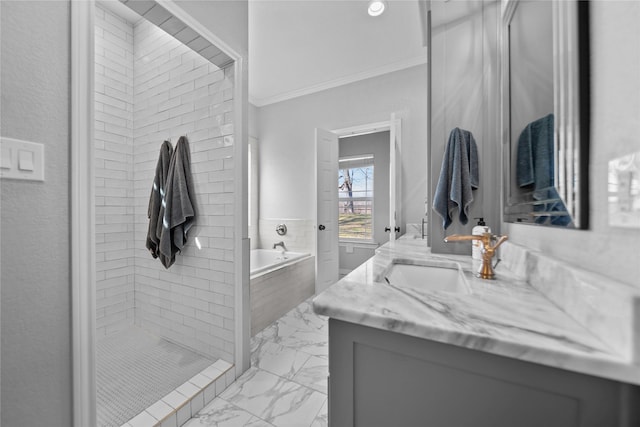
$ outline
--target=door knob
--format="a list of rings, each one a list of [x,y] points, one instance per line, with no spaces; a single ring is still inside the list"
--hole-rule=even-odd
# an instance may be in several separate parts
[[[384,231],[386,232],[390,232],[391,231],[390,227],[385,227]]]
[[[325,230],[326,227],[324,225],[320,224],[318,227],[319,230],[321,231]]]

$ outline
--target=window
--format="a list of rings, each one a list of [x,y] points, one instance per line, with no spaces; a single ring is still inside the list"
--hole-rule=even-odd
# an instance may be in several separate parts
[[[343,158],[339,160],[338,178],[339,240],[373,240],[373,199],[374,159],[373,155],[365,155],[355,157]]]

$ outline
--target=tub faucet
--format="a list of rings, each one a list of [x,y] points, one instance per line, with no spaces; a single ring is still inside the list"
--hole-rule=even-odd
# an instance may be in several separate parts
[[[492,259],[495,254],[496,249],[505,241],[508,239],[508,235],[500,236],[496,236],[489,233],[484,233],[481,235],[453,235],[445,238],[444,242],[479,240],[482,246],[482,253],[483,257],[481,266],[476,275],[478,277],[485,279],[495,279],[495,273],[492,264]],[[498,241],[492,246],[492,241],[496,240]]]
[[[274,243],[273,248],[274,249],[275,249],[279,246],[281,247],[283,252],[287,250],[286,249],[285,245],[283,241],[279,241],[281,242]]]

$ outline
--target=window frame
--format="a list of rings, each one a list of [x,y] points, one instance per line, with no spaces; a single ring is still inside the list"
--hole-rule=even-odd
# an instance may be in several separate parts
[[[339,212],[338,215],[338,239],[339,243],[368,243],[366,244],[376,243],[374,236],[375,236],[375,230],[374,226],[375,222],[375,178],[376,174],[375,161],[375,157],[373,153],[365,153],[367,154],[352,155],[339,157],[338,162],[338,171],[344,170],[345,168],[340,166],[340,162],[350,162],[354,164],[353,166],[348,166],[346,169],[351,169],[361,167],[366,167],[371,166],[373,171],[371,192],[372,196],[370,197],[351,197],[350,200],[355,201],[371,201],[371,230],[370,237],[366,238],[351,238],[341,237],[340,232]],[[338,208],[339,210],[339,202],[350,199],[340,199],[340,190],[338,190]]]

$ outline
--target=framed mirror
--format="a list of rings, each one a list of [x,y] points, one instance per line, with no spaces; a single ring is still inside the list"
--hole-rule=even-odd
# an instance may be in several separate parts
[[[571,1],[503,0],[502,19],[502,131],[503,153],[503,221],[557,227],[586,229],[588,225],[589,105],[588,1]]]

